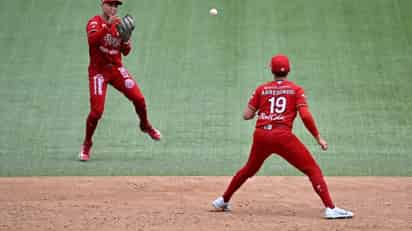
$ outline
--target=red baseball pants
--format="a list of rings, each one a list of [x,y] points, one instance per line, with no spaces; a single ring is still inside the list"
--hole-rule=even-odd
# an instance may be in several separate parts
[[[256,174],[264,162],[272,153],[276,153],[282,157],[292,165],[308,176],[314,189],[321,199],[325,207],[334,208],[334,205],[330,196],[327,185],[323,177],[321,170],[306,147],[303,144],[290,130],[284,129],[275,129],[270,131],[259,128],[255,130],[253,137],[253,142],[249,158],[245,166],[238,171],[231,181],[223,196],[225,202],[228,202],[231,198],[235,191],[237,191],[246,180]]]
[[[139,117],[141,128],[145,128],[151,125],[149,124],[147,117],[147,113],[145,99],[139,87],[125,67],[118,67],[110,66],[112,67],[107,67],[100,71],[89,69],[89,81],[90,103],[90,112],[87,118],[86,125],[86,134],[84,142],[87,143],[91,143],[94,132],[99,121],[103,114],[107,89],[107,85],[109,84],[122,93],[132,102]]]

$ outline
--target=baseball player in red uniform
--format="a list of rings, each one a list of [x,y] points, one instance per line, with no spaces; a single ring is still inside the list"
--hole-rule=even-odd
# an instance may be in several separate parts
[[[148,119],[145,99],[136,82],[126,68],[122,65],[122,55],[127,56],[131,50],[131,40],[125,41],[121,38],[116,26],[120,22],[120,18],[116,16],[118,6],[122,4],[122,0],[101,0],[102,14],[94,16],[88,21],[86,30],[88,39],[90,61],[88,70],[90,98],[90,112],[87,118],[86,125],[86,129],[84,141],[81,147],[80,160],[85,161],[89,160],[91,152],[92,142],[92,137],[99,120],[103,113],[108,83],[125,95],[133,104],[136,112],[140,120],[140,129],[149,135],[153,140],[160,140],[162,134],[151,125]]]
[[[232,179],[223,196],[218,198],[212,203],[214,208],[225,211],[229,209],[229,202],[233,195],[241,186],[246,180],[256,174],[266,159],[273,153],[278,154],[292,165],[308,176],[316,193],[318,194],[326,208],[324,217],[329,219],[344,218],[349,218],[353,217],[353,213],[339,208],[335,206],[329,194],[328,188],[321,170],[309,151],[305,146],[292,132],[293,122],[298,112],[305,126],[310,132],[323,150],[327,150],[328,144],[320,135],[313,118],[308,108],[303,88],[288,80],[287,76],[290,70],[290,66],[288,58],[283,55],[276,55],[271,60],[271,70],[274,76],[274,81],[268,82],[261,85],[255,90],[249,101],[248,105],[244,111],[243,116],[244,120],[251,120],[257,114],[257,119],[255,131],[253,137],[253,142],[248,160],[244,167],[240,169]]]

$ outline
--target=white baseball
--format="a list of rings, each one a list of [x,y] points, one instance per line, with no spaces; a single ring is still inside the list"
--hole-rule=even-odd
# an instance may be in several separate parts
[[[211,8],[209,12],[210,15],[214,16],[218,15],[218,10],[215,8]]]

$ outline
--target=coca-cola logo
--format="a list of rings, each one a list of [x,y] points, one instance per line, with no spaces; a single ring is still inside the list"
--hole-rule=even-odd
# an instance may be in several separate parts
[[[104,40],[105,46],[110,46],[116,48],[120,47],[121,40],[120,39],[120,38],[115,37],[110,34],[106,34],[104,37]]]

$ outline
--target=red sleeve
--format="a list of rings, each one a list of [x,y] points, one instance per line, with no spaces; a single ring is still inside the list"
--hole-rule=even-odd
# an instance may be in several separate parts
[[[90,46],[98,45],[98,44],[104,35],[107,31],[107,28],[102,26],[102,24],[98,21],[96,19],[92,19],[88,22],[86,30],[88,38],[88,42]]]
[[[307,105],[306,96],[305,96],[303,88],[299,87],[296,91],[296,105],[298,109],[300,106],[304,106]]]
[[[309,131],[315,138],[319,136],[319,132],[317,128],[314,120],[313,117],[308,108],[306,105],[304,107],[303,105],[299,107],[299,114],[305,126]]]
[[[254,110],[255,111],[257,111],[259,109],[260,97],[260,93],[261,87],[257,87],[259,88],[256,88],[252,94],[252,95],[249,100],[248,105],[248,107]]]
[[[121,47],[121,51],[124,56],[126,56],[130,53],[131,49],[131,42],[129,41],[125,43],[122,43]]]

